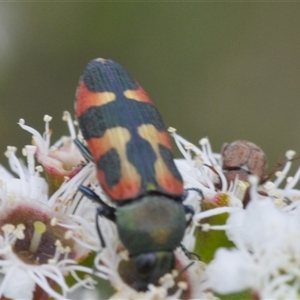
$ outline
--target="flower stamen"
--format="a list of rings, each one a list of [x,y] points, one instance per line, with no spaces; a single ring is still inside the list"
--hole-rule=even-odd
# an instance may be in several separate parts
[[[72,140],[76,138],[76,134],[73,121],[72,120],[70,113],[68,111],[64,111],[63,114],[63,118],[62,116],[63,121],[67,122],[67,123]]]
[[[43,234],[46,230],[46,225],[43,223],[39,221],[35,221],[34,224],[34,231],[32,239],[30,244],[29,251],[29,252],[34,253],[38,250],[41,240]]]
[[[50,139],[52,132],[52,131],[49,126],[49,124],[52,119],[52,117],[48,115],[45,115],[43,119],[45,123],[45,131],[43,135],[43,139],[44,138],[46,143],[47,149],[49,149],[50,143]]]
[[[33,145],[26,145],[24,149],[25,150],[23,154],[28,157],[27,158],[28,169],[31,176],[34,176],[35,172],[35,162],[34,157],[37,147]]]

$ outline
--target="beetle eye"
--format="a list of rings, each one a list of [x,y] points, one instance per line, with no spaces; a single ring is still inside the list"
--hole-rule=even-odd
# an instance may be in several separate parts
[[[153,253],[146,253],[148,254],[143,254],[135,258],[135,263],[137,270],[138,273],[143,274],[145,275],[153,270],[156,264],[157,258],[155,254]]]

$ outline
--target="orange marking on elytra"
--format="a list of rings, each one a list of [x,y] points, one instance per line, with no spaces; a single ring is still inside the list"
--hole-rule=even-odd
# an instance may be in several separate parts
[[[139,89],[133,90],[126,90],[123,92],[124,96],[130,100],[134,100],[142,102],[147,102],[152,104],[152,100],[151,99],[148,95],[144,90],[142,87],[137,88]]]
[[[132,198],[138,194],[140,189],[141,181],[141,176],[137,171],[133,164],[130,163],[127,157],[126,150],[126,146],[131,137],[130,133],[127,128],[119,127],[114,127],[106,130],[104,135],[100,138],[92,138],[88,140],[88,144],[91,151],[94,158],[95,156],[95,162],[108,151],[113,148],[116,150],[119,156],[121,165],[121,175],[120,179],[118,183],[112,187],[108,186],[105,179],[105,173],[101,170],[97,168],[97,173],[98,179],[101,185],[104,190],[112,199],[117,200],[122,200]],[[112,162],[112,168],[114,167]]]
[[[168,132],[166,131],[161,132],[157,131],[158,137],[158,142],[170,150],[172,150],[171,144]]]
[[[84,82],[82,80],[77,88],[77,92],[76,96],[77,100],[75,106],[76,104],[76,111],[77,117],[80,117],[89,107],[94,106],[101,106],[106,104],[116,99],[116,95],[112,92],[92,92],[88,90]]]
[[[138,127],[138,132],[141,137],[149,142],[157,157],[156,161],[154,165],[155,173],[157,181],[164,189],[172,194],[183,194],[183,189],[182,182],[179,181],[173,176],[161,155],[159,149],[159,144],[163,145],[168,148],[171,149],[170,141],[168,136],[166,132],[160,132],[156,129],[154,125],[150,124],[144,124]]]

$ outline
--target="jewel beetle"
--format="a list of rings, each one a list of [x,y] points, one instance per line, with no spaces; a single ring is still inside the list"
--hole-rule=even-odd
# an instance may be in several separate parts
[[[97,218],[101,216],[115,222],[120,240],[129,252],[129,260],[120,262],[119,272],[124,281],[137,290],[144,291],[150,283],[156,285],[160,277],[174,269],[175,265],[175,256],[173,252],[180,244],[186,228],[191,221],[194,212],[192,207],[182,204],[185,194],[182,178],[174,162],[169,135],[158,111],[145,91],[131,76],[126,70],[114,61],[99,58],[89,62],[80,78],[76,93],[75,109],[80,128],[96,167],[97,177],[102,188],[116,207],[107,206],[95,192],[81,185],[78,189],[85,195],[99,204],[96,214],[96,226],[102,246],[105,247],[105,233],[102,233]]]

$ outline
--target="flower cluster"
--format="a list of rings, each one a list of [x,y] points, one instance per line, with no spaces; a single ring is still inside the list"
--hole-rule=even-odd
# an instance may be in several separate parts
[[[62,299],[75,289],[81,286],[93,288],[95,282],[92,278],[93,268],[78,264],[95,251],[99,250],[99,242],[95,229],[94,215],[95,205],[87,199],[83,199],[77,191],[78,184],[84,181],[91,174],[92,166],[78,167],[78,162],[83,160],[78,150],[71,145],[71,137],[61,139],[54,147],[50,147],[49,117],[45,116],[46,131],[43,137],[36,131],[25,124],[24,120],[20,120],[19,126],[33,134],[33,145],[26,146],[22,151],[26,158],[27,164],[23,163],[17,156],[15,147],[7,147],[6,155],[11,169],[18,177],[15,177],[1,166],[0,173],[0,213],[0,251],[1,255],[0,268],[2,279],[0,286],[0,295],[12,299],[48,299],[48,297]],[[41,175],[44,169],[47,173],[47,182]],[[49,183],[57,181],[55,192]],[[67,278],[75,283],[69,286]],[[35,165],[35,155],[40,165]],[[78,274],[83,273],[90,276],[83,277]],[[70,166],[66,166],[67,157]]]
[[[128,260],[129,254],[122,244],[115,224],[107,219],[98,217],[96,204],[77,190],[80,185],[89,186],[109,207],[113,205],[98,183],[93,163],[86,160],[73,142],[76,137],[82,138],[69,113],[65,111],[63,118],[69,129],[69,136],[62,137],[51,146],[50,138],[52,133],[49,123],[52,117],[44,116],[45,132],[41,134],[20,119],[19,124],[21,128],[32,134],[32,145],[26,145],[22,152],[26,159],[26,164],[16,156],[16,147],[7,147],[6,155],[11,169],[15,176],[0,165],[0,272],[2,276],[0,283],[0,297],[12,299],[70,299],[78,297],[80,290],[83,297],[98,297],[93,294],[82,294],[82,291],[101,291],[98,278],[107,279],[115,290],[110,299],[219,299],[212,292],[218,293],[221,300],[223,294],[232,294],[248,291],[248,298],[259,299],[298,299],[300,294],[299,268],[300,264],[300,191],[296,188],[300,175],[300,167],[293,176],[288,177],[295,154],[292,150],[286,153],[287,160],[274,171],[275,181],[265,173],[265,157],[260,148],[249,142],[237,143],[240,153],[229,153],[241,159],[249,149],[250,155],[245,162],[229,167],[231,157],[226,158],[224,153],[214,153],[207,138],[200,139],[200,147],[193,145],[177,134],[175,128],[168,128],[184,158],[174,162],[182,175],[187,193],[184,204],[192,207],[195,213],[193,220],[186,230],[181,247],[175,250],[175,269],[161,278],[157,287],[149,283],[147,291],[139,292],[125,283],[119,271],[120,263]],[[96,221],[101,230],[105,244],[103,249],[96,228]],[[251,154],[259,160],[257,164],[251,165]],[[201,260],[196,259],[196,253],[201,254]],[[253,166],[260,169],[252,170]]]
[[[224,168],[224,157],[213,153],[207,139],[200,140],[201,150],[174,133],[172,134],[190,166],[188,179],[192,185],[196,185],[203,190],[204,198],[201,205],[202,210],[194,218],[195,223],[203,232],[197,238],[202,238],[203,248],[208,247],[214,254],[214,260],[208,259],[205,271],[205,281],[202,285],[202,289],[214,291],[222,295],[229,294],[233,297],[237,293],[248,291],[247,296],[243,295],[243,299],[299,299],[300,291],[299,269],[300,265],[300,238],[300,199],[299,190],[295,187],[299,180],[300,167],[293,176],[288,176],[295,155],[294,151],[289,150],[286,154],[287,159],[283,164],[282,171],[277,168],[270,172],[275,175],[275,180],[271,182],[271,176],[264,175],[265,180],[253,175],[244,176],[247,166],[245,162],[241,169],[233,168],[237,175],[231,182],[226,181],[226,172]],[[219,239],[217,245],[213,244],[215,235],[221,232],[225,236],[226,240]],[[248,192],[250,201],[245,205],[245,196]],[[240,153],[234,153],[235,157],[241,158]]]

